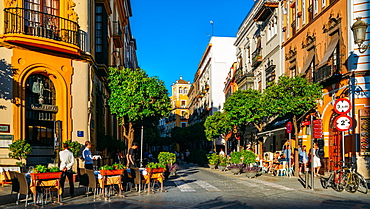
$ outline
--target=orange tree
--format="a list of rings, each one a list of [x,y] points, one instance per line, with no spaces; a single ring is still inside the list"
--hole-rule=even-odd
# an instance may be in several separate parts
[[[108,102],[111,111],[119,120],[123,131],[123,135],[128,143],[128,148],[130,148],[134,139],[134,124],[147,119],[150,120],[168,115],[170,111],[170,101],[167,90],[164,84],[164,82],[156,77],[149,77],[144,70],[140,69],[118,68],[109,68],[108,84],[111,92]]]

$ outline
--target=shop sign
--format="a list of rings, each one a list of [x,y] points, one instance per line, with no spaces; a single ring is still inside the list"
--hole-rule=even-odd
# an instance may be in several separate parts
[[[5,133],[10,133],[10,125],[4,124],[0,124],[0,132]]]
[[[12,145],[13,139],[13,135],[0,135],[0,148],[8,148],[11,143]]]
[[[38,104],[31,104],[31,109],[41,111],[57,112],[58,112],[58,106],[54,105]]]
[[[362,109],[358,112],[360,112],[360,154],[363,155],[370,155],[370,110],[368,109]]]
[[[301,126],[306,126],[310,125],[310,121],[303,121],[301,124]]]

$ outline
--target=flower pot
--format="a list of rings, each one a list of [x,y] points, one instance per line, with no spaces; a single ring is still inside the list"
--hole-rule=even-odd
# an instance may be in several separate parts
[[[222,171],[226,170],[226,166],[222,166],[218,165],[218,169]]]
[[[162,173],[166,170],[163,168],[146,168],[147,172],[150,173]]]
[[[30,173],[32,179],[36,180],[51,179],[57,179],[61,178],[61,176],[63,172],[49,172],[47,173]]]
[[[104,176],[115,175],[121,175],[124,171],[124,169],[119,169],[115,170],[100,170],[100,174]]]
[[[241,171],[241,169],[239,168],[230,168],[230,170],[235,176],[235,174],[239,174]]]
[[[216,167],[216,165],[212,164],[208,164],[211,169],[215,169]]]
[[[245,171],[246,177],[251,178],[255,177],[257,175],[257,171],[247,171],[246,173]]]

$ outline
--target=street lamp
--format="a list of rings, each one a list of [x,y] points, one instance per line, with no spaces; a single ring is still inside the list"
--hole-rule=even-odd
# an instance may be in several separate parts
[[[369,24],[361,20],[363,18],[361,17],[356,17],[357,21],[352,25],[351,30],[353,31],[354,39],[355,43],[358,45],[360,54],[361,53],[364,53],[369,47],[369,45],[362,43],[365,41],[366,37],[366,31]]]

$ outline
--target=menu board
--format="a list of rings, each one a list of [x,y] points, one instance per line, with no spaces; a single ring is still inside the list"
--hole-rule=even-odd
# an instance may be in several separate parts
[[[369,112],[367,111],[360,111],[360,154],[363,155],[370,155],[370,114],[366,114]]]

